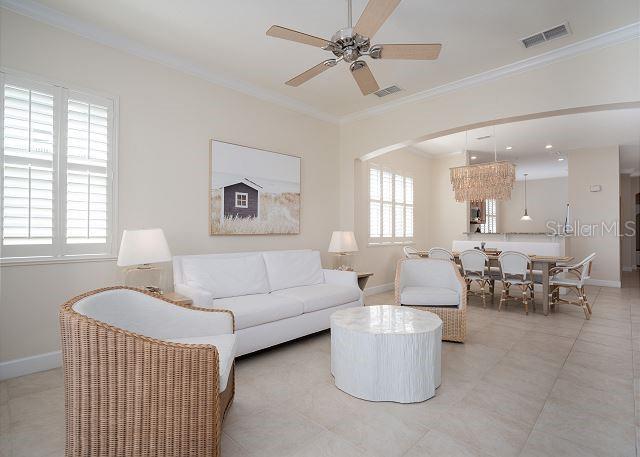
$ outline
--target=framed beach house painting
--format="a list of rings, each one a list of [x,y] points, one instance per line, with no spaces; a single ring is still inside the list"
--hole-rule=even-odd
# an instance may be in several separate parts
[[[300,230],[300,203],[301,197],[300,178],[301,158],[215,140],[210,140],[210,187],[209,207],[210,235],[298,234]]]

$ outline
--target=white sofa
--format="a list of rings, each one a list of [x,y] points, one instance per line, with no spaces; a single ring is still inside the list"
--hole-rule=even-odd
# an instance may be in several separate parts
[[[236,356],[246,354],[329,328],[329,317],[335,310],[363,305],[362,292],[357,285],[357,273],[322,269],[319,251],[293,250],[178,256],[173,257],[174,290],[192,299],[196,307],[226,309],[234,312],[237,341]]]

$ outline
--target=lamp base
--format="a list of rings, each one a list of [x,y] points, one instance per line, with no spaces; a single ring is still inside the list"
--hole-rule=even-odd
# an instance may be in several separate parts
[[[162,269],[157,267],[153,267],[149,265],[143,265],[125,270],[125,278],[124,282],[125,286],[142,289],[154,293],[161,294]]]
[[[334,265],[334,269],[344,271],[355,271],[355,268],[353,260],[353,256],[347,253],[337,253],[336,256],[336,260]]]

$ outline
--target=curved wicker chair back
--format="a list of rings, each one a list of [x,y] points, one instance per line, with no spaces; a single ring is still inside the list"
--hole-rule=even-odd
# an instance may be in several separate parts
[[[592,253],[584,259],[578,264],[571,268],[581,268],[580,281],[581,285],[584,285],[589,278],[590,280],[590,276],[594,258],[596,257],[596,253]]]
[[[428,251],[428,257],[430,258],[448,260],[454,261],[454,256],[452,252],[444,248],[436,247],[432,248]]]
[[[520,252],[514,251],[506,251],[501,253],[498,259],[502,278],[505,281],[512,278],[517,278],[523,280],[530,279],[531,259],[526,255]]]
[[[222,421],[234,394],[234,374],[231,366],[225,390],[220,392],[220,361],[218,349],[210,344],[187,344],[165,341],[159,338],[177,338],[188,319],[189,336],[215,335],[215,329],[233,334],[233,313],[226,311],[182,306],[142,291],[121,287],[114,287],[89,292],[74,298],[61,306],[59,313],[61,334],[65,393],[66,457],[108,455],[181,457],[187,455],[216,457],[220,455]]]
[[[405,258],[420,258],[418,251],[414,248],[410,246],[404,246],[403,249],[404,254]]]
[[[471,250],[466,250],[460,253],[460,259],[464,274],[465,276],[469,273],[476,273],[484,276],[487,271],[489,260],[487,255],[482,251],[475,249],[469,249]]]

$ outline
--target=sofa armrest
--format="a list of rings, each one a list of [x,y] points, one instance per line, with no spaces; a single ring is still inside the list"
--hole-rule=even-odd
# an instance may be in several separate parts
[[[193,304],[196,306],[206,308],[211,308],[213,305],[213,294],[206,290],[186,285],[187,284],[175,284],[174,289],[177,293],[185,296],[193,300]]]
[[[353,286],[358,287],[358,280],[357,273],[353,271],[347,271],[328,269],[323,269],[324,280],[326,284],[331,284]]]

